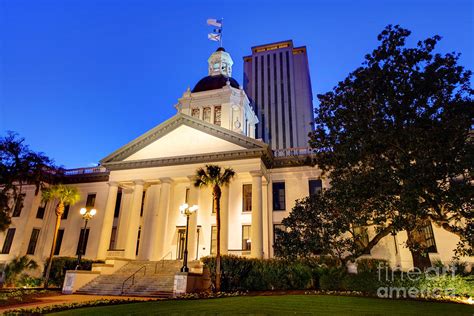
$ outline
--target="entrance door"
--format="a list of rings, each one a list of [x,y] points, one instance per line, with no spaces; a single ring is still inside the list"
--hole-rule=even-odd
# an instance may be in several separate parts
[[[185,237],[186,229],[184,228],[178,228],[177,250],[177,259],[183,259],[184,255],[185,245]],[[196,258],[188,258],[191,260],[198,259],[199,243],[200,228],[197,228],[197,249]]]
[[[185,246],[185,235],[186,229],[184,228],[179,228],[178,231],[177,250],[177,259],[183,259]]]

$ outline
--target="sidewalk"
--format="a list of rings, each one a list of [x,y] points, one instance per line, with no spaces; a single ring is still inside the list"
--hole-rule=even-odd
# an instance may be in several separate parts
[[[9,306],[4,306],[0,307],[0,314],[8,310],[22,308],[27,308],[42,307],[51,305],[68,304],[72,303],[94,301],[104,299],[126,300],[129,299],[144,301],[153,300],[160,300],[157,298],[142,297],[120,296],[112,296],[90,295],[74,294],[68,295],[64,295],[63,294],[51,296],[39,297],[36,302],[22,303],[17,304]]]

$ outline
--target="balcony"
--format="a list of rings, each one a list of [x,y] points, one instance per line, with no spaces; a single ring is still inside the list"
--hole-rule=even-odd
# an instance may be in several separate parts
[[[108,172],[106,168],[104,167],[97,166],[97,167],[76,168],[74,169],[65,169],[64,171],[64,175],[67,176],[71,176],[84,175],[102,173],[106,173]]]
[[[294,148],[289,148],[279,149],[273,150],[273,153],[274,157],[292,157],[305,156],[312,155],[314,154],[313,150],[309,147],[292,147]]]

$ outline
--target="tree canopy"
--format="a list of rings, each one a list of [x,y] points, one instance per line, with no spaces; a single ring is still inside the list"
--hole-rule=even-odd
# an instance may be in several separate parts
[[[366,56],[363,65],[352,72],[331,91],[318,96],[320,103],[316,116],[316,129],[310,136],[310,145],[315,153],[315,162],[331,180],[331,186],[325,193],[324,199],[348,225],[341,225],[340,232],[349,233],[350,227],[376,227],[376,233],[362,251],[368,251],[383,237],[403,230],[413,232],[429,221],[459,236],[461,241],[457,250],[459,255],[472,254],[474,225],[473,218],[473,180],[474,144],[469,138],[474,116],[473,91],[470,86],[471,72],[458,64],[459,54],[454,53],[442,54],[433,52],[441,37],[434,36],[421,41],[413,48],[406,47],[405,43],[410,34],[409,30],[396,26],[388,25],[378,37],[379,46]],[[419,245],[409,240],[407,246],[413,251],[423,252]],[[304,201],[304,207],[319,207],[312,199]]]
[[[36,186],[36,194],[38,193],[44,181],[50,178],[54,175],[56,169],[53,164],[53,161],[41,152],[33,152],[25,143],[25,139],[12,132],[8,132],[6,136],[0,137],[0,231],[7,229],[10,223],[10,214],[14,205],[20,197],[23,184],[32,184]]]

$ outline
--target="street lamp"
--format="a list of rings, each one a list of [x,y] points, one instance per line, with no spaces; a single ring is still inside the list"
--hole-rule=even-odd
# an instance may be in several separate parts
[[[85,252],[85,241],[86,232],[88,221],[97,213],[96,209],[91,209],[89,210],[85,208],[80,208],[80,213],[85,222],[81,242],[79,246],[78,257],[78,259],[76,269],[81,266],[81,262],[82,256]]]
[[[188,237],[189,221],[189,217],[198,210],[198,206],[194,205],[190,207],[187,203],[185,203],[180,206],[180,211],[185,217],[186,215],[186,225],[185,244],[184,257],[183,261],[183,265],[181,269],[181,272],[189,272],[189,268],[187,267],[188,251]]]

